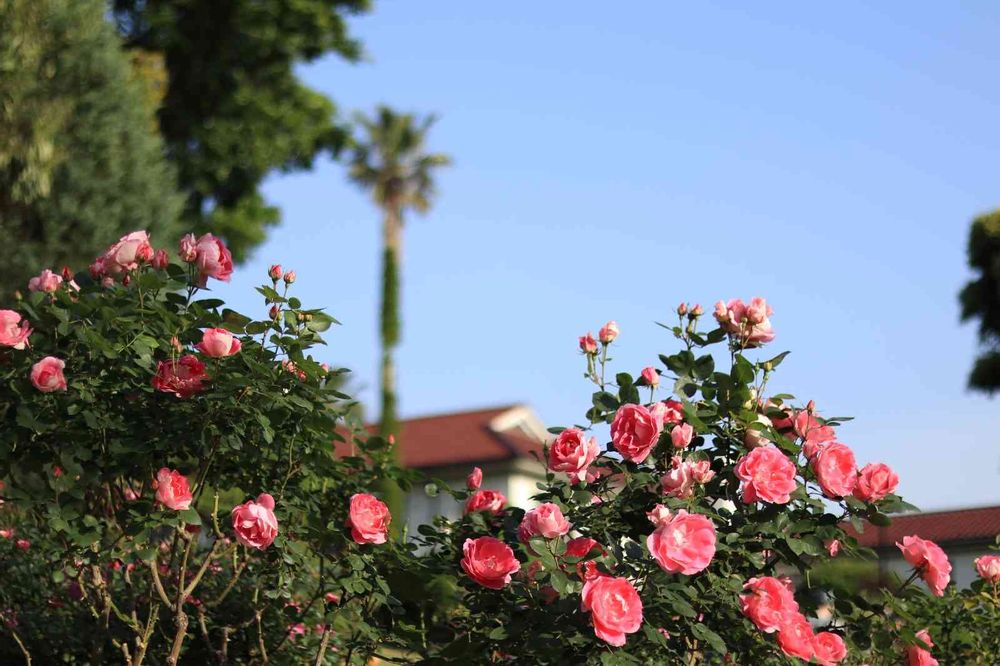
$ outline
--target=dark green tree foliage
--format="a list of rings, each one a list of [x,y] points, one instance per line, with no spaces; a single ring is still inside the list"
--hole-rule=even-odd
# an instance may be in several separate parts
[[[0,236],[5,239],[0,266],[0,292],[24,287],[28,277],[47,267],[57,271],[65,264],[82,271],[108,241],[134,229],[148,229],[158,243],[172,239],[181,202],[176,190],[174,173],[165,158],[142,82],[136,78],[112,26],[104,19],[104,4],[98,0],[42,0],[27,2],[0,2]]]
[[[977,274],[976,278],[967,283],[960,293],[963,322],[974,318],[979,321],[978,329],[982,350],[975,362],[969,378],[969,387],[991,394],[1000,387],[1000,209],[980,216],[973,221],[968,244],[968,264]]]
[[[185,223],[199,232],[210,231],[225,238],[237,262],[245,258],[252,248],[264,240],[266,228],[279,222],[279,211],[264,200],[257,188],[269,173],[310,167],[314,158],[323,151],[337,153],[348,135],[344,127],[335,122],[335,106],[326,96],[303,85],[293,71],[297,62],[312,61],[331,51],[353,62],[362,53],[358,42],[349,37],[344,15],[368,10],[369,0],[286,0],[266,2],[251,0],[112,0],[112,9],[120,30],[129,46],[163,54],[168,74],[168,86],[159,115],[161,131],[179,171],[180,184],[187,197],[184,212]]]

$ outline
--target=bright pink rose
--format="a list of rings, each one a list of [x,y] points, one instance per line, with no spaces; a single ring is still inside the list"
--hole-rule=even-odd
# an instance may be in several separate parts
[[[620,331],[616,322],[612,320],[606,323],[599,331],[599,338],[601,342],[606,345],[614,341],[618,336]]]
[[[797,657],[809,662],[814,654],[814,632],[807,618],[800,613],[796,612],[779,628],[777,638],[779,646],[786,655]]]
[[[465,506],[465,513],[467,514],[478,511],[485,511],[495,514],[503,510],[507,500],[502,492],[494,490],[477,490],[468,499]]]
[[[280,264],[271,265],[268,271],[268,276],[275,282],[279,281],[283,277],[283,273],[282,268]]]
[[[753,298],[748,307],[739,299],[734,299],[726,303],[719,301],[715,308],[715,316],[722,328],[735,338],[741,341],[746,347],[756,347],[772,341],[775,336],[769,318],[773,313],[772,309],[763,298]]]
[[[853,493],[857,499],[867,502],[878,502],[896,490],[899,482],[899,478],[890,467],[882,463],[873,463],[865,466],[860,471]]]
[[[565,518],[560,508],[552,503],[544,503],[526,512],[518,530],[519,541],[527,544],[532,537],[541,536],[547,539],[555,538],[567,534],[572,526]]]
[[[189,488],[188,478],[176,471],[165,467],[158,471],[154,486],[156,490],[155,499],[168,508],[176,511],[188,509],[192,501],[192,494]]]
[[[645,368],[641,372],[641,376],[647,385],[653,387],[657,387],[660,382],[660,377],[655,368],[650,366]]]
[[[151,263],[154,268],[158,270],[165,270],[169,265],[170,261],[168,252],[164,249],[161,249],[156,251]]]
[[[102,274],[113,276],[129,271],[137,269],[140,262],[145,261],[152,257],[152,251],[147,231],[135,231],[121,237],[119,241],[107,249],[103,255],[99,258]]]
[[[709,565],[716,551],[716,535],[714,526],[708,518],[699,514],[691,514],[682,509],[670,518],[660,523],[656,530],[647,537],[647,546],[651,554],[663,570],[669,573],[680,573],[686,575],[693,575],[702,571]]]
[[[686,448],[692,441],[694,434],[693,428],[690,424],[682,423],[674,426],[670,432],[671,441],[673,446],[678,449]]]
[[[466,478],[466,485],[468,489],[474,491],[479,489],[481,485],[483,476],[482,469],[477,466],[476,465]]]
[[[979,576],[985,580],[994,584],[1000,583],[1000,555],[986,555],[976,559],[974,563]]]
[[[855,487],[858,474],[854,455],[850,448],[841,443],[833,442],[822,449],[812,460],[812,467],[825,496],[834,499],[850,496]]]
[[[943,596],[944,588],[949,584],[952,567],[944,551],[934,542],[915,536],[906,536],[901,543],[896,544],[909,564],[919,571],[921,576],[935,596]]]
[[[753,449],[738,461],[735,470],[736,476],[742,480],[742,500],[748,504],[760,501],[781,504],[789,502],[791,493],[796,489],[796,465],[776,447],[770,445]]]
[[[587,581],[584,585],[581,598],[582,609],[590,612],[596,636],[613,646],[620,647],[626,643],[626,634],[636,633],[641,626],[643,619],[643,609],[642,602],[636,590],[626,578],[606,576],[599,576]]]
[[[644,406],[628,404],[619,407],[611,427],[612,444],[625,459],[637,463],[641,463],[646,459],[658,440],[662,427]]]
[[[807,459],[813,458],[826,444],[836,439],[834,427],[822,425],[818,419],[807,409],[796,412],[791,420],[795,434],[803,440],[803,452]]]
[[[210,276],[211,277],[229,283],[233,269],[232,256],[222,241],[208,232],[198,239],[195,246],[196,254],[196,263],[200,279],[200,286],[204,286]]]
[[[348,524],[351,528],[352,539],[359,544],[382,544],[386,542],[391,521],[390,511],[387,505],[372,495],[363,493],[353,494],[350,501]]]
[[[273,497],[266,493],[261,493],[255,501],[249,501],[235,507],[232,511],[232,525],[238,541],[245,546],[261,550],[266,549],[274,540],[278,533],[278,524],[273,511],[275,504]]]
[[[563,472],[579,481],[585,481],[588,467],[594,462],[599,453],[597,441],[594,437],[586,437],[582,431],[576,428],[567,428],[558,435],[549,448],[548,463],[549,469],[555,472]]]
[[[513,550],[502,541],[490,536],[484,536],[474,539],[466,539],[463,546],[463,557],[460,563],[462,568],[472,580],[485,587],[498,590],[510,583],[512,575],[520,570],[520,564],[514,555]]]
[[[227,330],[219,328],[209,328],[203,334],[202,341],[194,347],[209,357],[219,358],[233,355],[240,351],[241,347],[241,342],[232,333]]]
[[[588,537],[577,537],[567,542],[565,556],[579,558],[587,557],[594,548],[599,548],[603,549],[597,541]]]
[[[683,403],[671,399],[661,402],[652,403],[648,408],[661,430],[665,425],[681,423],[683,420]]]
[[[586,333],[588,334],[579,337],[579,346],[582,352],[586,354],[596,354],[597,350],[597,343],[591,332]]]
[[[814,636],[812,646],[814,657],[820,666],[833,666],[841,662],[847,655],[847,650],[846,645],[843,639],[840,635],[830,632],[820,632]]]
[[[20,350],[25,348],[28,338],[32,331],[27,320],[23,321],[20,314],[11,310],[0,310],[0,345],[14,348]]]
[[[766,576],[752,578],[743,586],[747,593],[740,596],[741,608],[742,613],[756,625],[758,629],[767,633],[772,633],[778,630],[798,613],[798,605],[794,598],[790,580],[786,578],[781,579]]]
[[[912,645],[907,648],[906,653],[906,666],[938,666],[938,661],[932,657],[929,651],[917,645]],[[928,647],[934,646],[928,631],[925,629],[916,633],[916,637]]]
[[[193,263],[197,257],[197,240],[194,234],[189,233],[182,238],[179,243],[179,256],[181,260],[187,263]]]
[[[39,276],[33,277],[29,280],[28,287],[29,291],[36,292],[43,292],[50,293],[55,292],[64,279],[58,274],[54,273],[49,269],[45,269]]]
[[[839,540],[835,539],[831,539],[824,542],[824,547],[827,551],[830,557],[835,557],[840,553],[841,544]]]
[[[47,356],[42,359],[33,365],[30,375],[31,382],[39,391],[47,393],[57,391],[65,391],[67,388],[67,383],[63,373],[65,362],[52,356]]]
[[[206,389],[205,384],[209,379],[205,371],[205,365],[193,355],[186,355],[178,359],[159,362],[156,375],[152,378],[152,385],[158,391],[174,393],[180,398],[188,398]]]

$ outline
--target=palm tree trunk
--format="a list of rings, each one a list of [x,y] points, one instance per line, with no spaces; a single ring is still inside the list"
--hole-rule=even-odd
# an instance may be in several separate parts
[[[394,351],[400,340],[400,262],[402,254],[402,211],[398,204],[390,203],[386,208],[383,223],[383,272],[382,299],[380,312],[381,356],[381,403],[379,433],[383,438],[396,440],[389,453],[395,462],[399,462],[400,437],[397,411],[396,370],[394,362]],[[405,507],[402,489],[391,479],[381,479],[381,491],[394,519],[392,525],[393,534],[398,536],[405,521]]]

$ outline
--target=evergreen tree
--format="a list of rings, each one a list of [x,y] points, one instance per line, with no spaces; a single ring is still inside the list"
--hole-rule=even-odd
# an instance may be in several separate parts
[[[1000,209],[977,217],[973,222],[968,243],[968,264],[978,275],[965,286],[960,294],[963,321],[977,318],[982,352],[975,362],[969,378],[970,388],[991,394],[1000,388]]]

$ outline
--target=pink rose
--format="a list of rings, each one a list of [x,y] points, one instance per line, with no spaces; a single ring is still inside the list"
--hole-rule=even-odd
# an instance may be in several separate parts
[[[487,588],[498,590],[510,583],[512,575],[520,570],[520,564],[514,555],[513,550],[503,542],[493,537],[484,536],[474,539],[466,539],[463,546],[463,557],[460,563],[462,568],[473,581]]]
[[[606,323],[599,331],[599,338],[601,342],[606,345],[614,341],[619,336],[619,328],[616,322],[612,320]]]
[[[691,467],[678,456],[674,456],[672,460],[672,467],[660,478],[661,493],[669,497],[674,497],[680,499],[686,499],[694,496],[694,480]]]
[[[30,549],[31,543],[28,539],[19,539],[15,541],[15,546],[22,551],[26,551]]]
[[[670,432],[670,436],[672,444],[675,448],[680,449],[686,448],[691,442],[694,434],[693,428],[690,424],[682,423],[674,426]]]
[[[652,524],[657,527],[669,523],[672,516],[671,512],[668,507],[661,504],[656,504],[652,510],[647,513],[647,517]]]
[[[565,518],[560,508],[552,503],[544,503],[526,512],[518,530],[519,541],[527,544],[532,537],[541,536],[547,539],[552,539],[567,534],[572,526]]]
[[[944,589],[949,583],[952,567],[944,551],[932,541],[923,539],[917,536],[905,536],[901,543],[896,544],[909,564],[919,571],[921,576],[935,596],[943,596]]]
[[[359,544],[382,544],[386,542],[391,521],[390,511],[387,505],[370,494],[358,493],[351,496],[348,523],[351,528],[352,539]]]
[[[764,576],[749,579],[743,588],[748,592],[740,596],[741,612],[756,625],[758,629],[767,633],[772,633],[778,630],[799,612],[791,587],[791,581],[787,578],[779,579],[774,577]]]
[[[580,336],[579,341],[579,346],[582,352],[586,354],[596,354],[597,350],[597,343],[592,334],[589,332],[583,336]]]
[[[641,376],[647,385],[655,388],[660,384],[660,377],[655,368],[650,366],[645,368],[641,372]]]
[[[468,474],[466,481],[466,485],[468,489],[474,491],[479,489],[482,483],[483,473],[481,469],[477,466]]]
[[[826,443],[835,440],[836,436],[834,428],[821,424],[817,418],[812,415],[809,409],[796,412],[792,420],[793,430],[803,441],[803,452],[807,459],[811,459],[824,447]]]
[[[840,635],[830,632],[820,632],[814,636],[812,646],[814,657],[820,666],[833,666],[846,658],[847,654],[846,644]]]
[[[227,357],[235,354],[241,350],[241,342],[232,333],[227,330],[219,328],[209,328],[203,334],[202,341],[194,347],[206,355],[215,358]]]
[[[707,460],[700,460],[695,462],[687,461],[685,464],[689,467],[691,476],[696,483],[703,484],[707,483],[715,477],[715,473],[711,468],[711,463]]]
[[[158,270],[165,270],[169,265],[170,261],[168,253],[164,248],[156,251],[151,263],[152,267]]]
[[[559,433],[548,450],[548,468],[555,472],[564,472],[569,476],[579,481],[585,481],[588,467],[594,462],[599,453],[597,441],[594,437],[587,438],[582,431],[576,428],[568,428]]]
[[[850,496],[854,490],[858,474],[854,455],[850,448],[841,443],[833,442],[822,449],[812,460],[812,467],[825,496],[834,499]]]
[[[929,651],[917,645],[912,645],[907,648],[906,653],[906,666],[938,666],[938,661],[932,657]],[[928,631],[925,629],[916,633],[916,637],[929,648],[934,646]]]
[[[13,528],[5,528],[0,530],[0,538],[8,539],[12,538],[15,532]]]
[[[198,239],[195,246],[196,254],[195,262],[199,273],[200,281],[200,286],[204,286],[210,276],[211,277],[229,283],[233,269],[232,256],[222,241],[208,232]]]
[[[38,390],[45,393],[57,391],[65,391],[67,388],[67,383],[63,373],[65,362],[52,356],[47,356],[42,359],[33,365],[30,375],[31,382]]]
[[[55,292],[64,279],[59,275],[54,273],[49,269],[45,269],[39,276],[33,277],[29,280],[28,287],[29,291],[35,292],[39,291],[49,293]]]
[[[187,263],[193,263],[197,257],[197,240],[194,234],[189,233],[182,238],[179,243],[179,256],[181,260]]]
[[[496,514],[503,510],[507,500],[503,493],[493,490],[478,490],[471,495],[468,499],[465,506],[465,513],[467,514],[479,511],[486,511],[493,514]]]
[[[661,402],[652,403],[648,408],[661,429],[668,424],[675,424],[683,422],[683,403],[671,399]]]
[[[835,539],[831,539],[824,542],[824,547],[827,551],[831,557],[835,557],[839,554],[841,545],[839,540]]]
[[[626,578],[606,576],[599,576],[587,581],[584,585],[581,597],[582,609],[590,612],[596,636],[613,646],[620,647],[626,643],[626,634],[638,632],[643,620],[643,609],[642,602],[636,590]]]
[[[853,493],[857,499],[867,502],[877,502],[883,499],[888,495],[895,492],[899,482],[898,476],[893,472],[891,468],[883,463],[875,463],[867,465],[860,470]]]
[[[796,612],[779,628],[777,638],[779,646],[786,655],[797,657],[809,662],[814,654],[814,632],[810,623],[801,613]]]
[[[565,556],[575,558],[584,558],[590,555],[591,552],[597,549],[599,553],[603,555],[605,551],[597,541],[591,538],[585,537],[577,537],[569,541],[566,547]],[[597,563],[591,560],[578,562],[576,566],[577,574],[581,580],[586,581],[603,574],[597,568]]]
[[[32,331],[27,320],[23,321],[20,314],[11,310],[0,310],[0,345],[9,347],[20,350],[25,348],[28,338]]]
[[[289,285],[295,282],[297,276],[295,270],[289,270],[284,274],[283,279],[284,282]]]
[[[156,375],[152,378],[152,386],[159,391],[173,393],[180,398],[188,398],[204,390],[205,384],[209,379],[206,373],[204,364],[193,355],[186,355],[178,359],[159,362]]]
[[[245,546],[261,550],[266,549],[274,540],[278,533],[278,524],[273,511],[275,504],[273,497],[266,493],[261,493],[255,501],[249,501],[235,507],[232,511],[232,525],[238,541]]]
[[[796,489],[796,465],[774,446],[769,445],[753,449],[738,461],[735,470],[736,476],[742,480],[742,500],[748,504],[760,501],[781,504],[789,502],[791,493]]]
[[[684,510],[680,510],[674,516],[659,524],[655,531],[647,537],[647,546],[651,554],[663,570],[669,573],[680,573],[686,575],[693,575],[702,571],[709,565],[716,551],[716,534],[714,526],[708,518],[699,514],[691,514]]]
[[[627,404],[619,407],[611,427],[612,444],[625,459],[637,463],[641,463],[646,459],[658,440],[662,428],[646,408],[639,405]]]
[[[188,478],[176,471],[165,467],[158,471],[154,486],[156,490],[155,499],[168,508],[176,511],[188,509],[192,501],[192,494],[189,488]]]
[[[135,231],[121,237],[119,241],[111,246],[99,258],[101,273],[112,276],[137,269],[140,262],[145,261],[152,257],[152,251],[147,231]]]
[[[994,584],[1000,583],[1000,556],[996,555],[986,555],[976,559],[974,563],[979,576],[985,580]]]
[[[751,300],[750,305],[746,305],[739,299],[734,299],[726,303],[719,301],[715,308],[715,316],[721,327],[747,347],[755,347],[771,342],[775,336],[769,318],[774,312],[764,299],[758,297]]]
[[[280,264],[271,265],[268,271],[268,276],[275,282],[279,281],[283,277],[283,273],[282,268]]]

